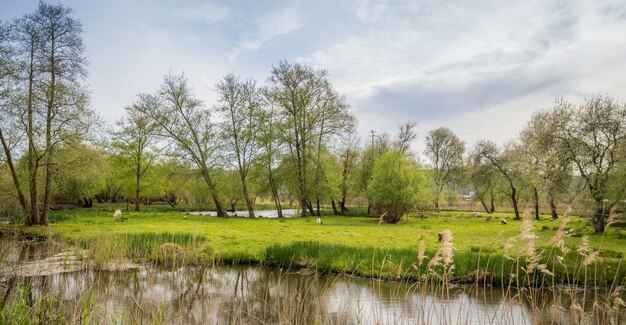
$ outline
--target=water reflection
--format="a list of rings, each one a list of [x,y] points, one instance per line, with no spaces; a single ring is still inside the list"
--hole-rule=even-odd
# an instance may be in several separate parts
[[[555,294],[545,289],[530,302],[525,292],[479,286],[451,288],[417,286],[413,283],[380,281],[342,276],[320,276],[312,272],[289,272],[284,270],[247,266],[191,266],[173,269],[144,266],[137,269],[113,272],[89,269],[80,271],[60,273],[47,276],[19,277],[4,272],[1,276],[2,289],[0,293],[4,306],[25,299],[30,307],[38,297],[52,295],[61,303],[50,308],[71,308],[62,312],[68,315],[77,314],[99,323],[130,323],[159,321],[164,323],[185,324],[468,324],[539,324],[618,323],[623,319],[623,312],[610,314],[610,309],[581,318],[571,311],[571,299],[566,290]],[[31,248],[21,248],[18,254],[5,254],[4,264],[45,257]],[[25,285],[31,288],[28,295],[23,294]],[[597,305],[589,301],[588,308]],[[575,298],[581,295],[573,293]]]

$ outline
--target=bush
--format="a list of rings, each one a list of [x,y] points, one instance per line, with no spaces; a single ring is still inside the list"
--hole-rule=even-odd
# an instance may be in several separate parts
[[[387,223],[397,223],[402,217],[407,212],[423,201],[426,195],[424,178],[416,165],[408,160],[402,153],[390,151],[383,154],[375,163],[372,170],[372,178],[367,189],[367,197],[371,204],[383,215],[382,220]]]

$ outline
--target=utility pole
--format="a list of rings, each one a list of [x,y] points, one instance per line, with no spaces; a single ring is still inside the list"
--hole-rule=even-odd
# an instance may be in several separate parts
[[[374,143],[375,133],[376,133],[373,129],[370,131],[371,135],[371,146],[374,147]]]

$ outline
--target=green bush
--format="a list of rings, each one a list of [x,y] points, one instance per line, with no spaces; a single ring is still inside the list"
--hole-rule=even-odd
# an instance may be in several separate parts
[[[391,151],[383,154],[374,164],[372,171],[372,178],[367,189],[367,196],[370,203],[383,215],[382,220],[387,223],[397,223],[402,217],[407,212],[426,199],[426,195],[424,178],[416,165],[410,161],[402,154],[398,152]]]

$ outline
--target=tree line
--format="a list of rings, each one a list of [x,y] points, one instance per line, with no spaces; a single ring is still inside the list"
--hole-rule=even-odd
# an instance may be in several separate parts
[[[91,207],[92,201],[131,202],[137,212],[151,200],[161,200],[175,206],[181,202],[205,202],[221,216],[242,204],[253,219],[258,198],[268,198],[280,217],[284,206],[296,206],[301,216],[321,214],[322,206],[329,206],[337,216],[348,212],[350,200],[360,198],[368,204],[368,214],[380,216],[382,221],[396,223],[410,210],[437,209],[450,193],[468,192],[488,214],[495,212],[496,204],[508,202],[519,219],[521,202],[531,202],[537,219],[544,201],[555,219],[566,206],[577,204],[592,211],[591,224],[596,232],[603,232],[610,209],[622,206],[626,195],[625,130],[626,107],[609,95],[593,95],[578,105],[559,98],[550,108],[537,111],[515,140],[501,146],[485,138],[469,148],[451,129],[440,128],[427,132],[423,162],[412,147],[417,138],[417,122],[401,123],[395,136],[382,133],[364,145],[355,134],[357,119],[345,99],[333,87],[325,70],[283,60],[271,69],[265,85],[230,73],[216,84],[217,101],[211,105],[200,101],[185,75],[168,74],[154,92],[140,93],[111,128],[105,126],[91,107],[85,80],[87,70],[80,22],[73,17],[70,7],[40,3],[35,12],[0,25],[0,138],[2,146],[0,173],[4,210],[16,209],[27,225],[47,225],[54,202],[73,201]]]

